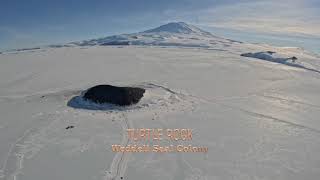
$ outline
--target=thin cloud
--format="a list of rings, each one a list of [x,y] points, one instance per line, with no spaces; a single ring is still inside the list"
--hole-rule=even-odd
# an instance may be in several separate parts
[[[217,6],[213,5],[206,9],[198,10],[191,12],[182,12],[166,11],[166,15],[171,16],[171,18],[191,20],[198,25],[228,28],[240,30],[247,30],[259,32],[278,33],[284,33],[296,35],[320,36],[320,28],[319,7],[315,6],[312,6],[313,0],[284,0],[280,1],[276,0],[269,0],[253,1],[249,1],[225,4]]]

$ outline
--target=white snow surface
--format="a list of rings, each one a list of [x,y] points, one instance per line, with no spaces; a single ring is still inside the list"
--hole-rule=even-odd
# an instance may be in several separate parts
[[[0,55],[0,179],[7,180],[101,180],[118,179],[183,180],[199,179],[204,180],[227,180],[231,179],[244,180],[252,179],[275,180],[314,180],[320,177],[320,97],[319,93],[320,85],[320,58],[299,48],[284,48],[235,42],[227,39],[187,32],[172,33],[173,29],[163,28],[137,34],[138,38],[150,34],[159,36],[160,42],[175,42],[177,47],[159,46],[81,46],[54,48],[46,48],[17,52],[7,52]],[[111,151],[111,144],[126,144],[131,143],[126,135],[126,128],[193,128],[193,140],[187,144],[209,147],[208,153],[115,153]],[[97,84],[109,84],[123,86],[136,86],[145,88],[146,92],[141,101],[136,105],[124,108],[107,105],[100,106],[84,101],[81,97],[83,91]],[[239,56],[243,53],[273,51],[284,57],[297,57],[299,66]],[[210,47],[198,45],[212,43]],[[156,42],[154,36],[149,42]],[[128,34],[119,37],[129,38]],[[185,47],[192,42],[194,46]],[[146,43],[149,37],[144,37]],[[72,129],[65,128],[73,125]]]

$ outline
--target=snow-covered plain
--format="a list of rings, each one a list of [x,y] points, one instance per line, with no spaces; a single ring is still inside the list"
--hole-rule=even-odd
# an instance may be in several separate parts
[[[298,180],[305,179],[312,180],[320,178],[320,94],[320,73],[306,69],[320,70],[320,58],[299,48],[283,48],[243,43],[216,37],[207,37],[208,35],[193,29],[189,31],[168,28],[173,32],[152,31],[162,37],[166,34],[166,41],[175,42],[174,47],[163,44],[147,44],[143,46],[92,46],[76,45],[71,47],[51,48],[2,53],[0,57],[0,179],[9,180],[77,180],[126,179],[190,180],[195,179],[218,180],[243,179]],[[208,153],[114,153],[111,149],[112,144],[129,144],[126,134],[126,128],[190,128],[194,130],[193,140],[190,144],[209,147]],[[146,88],[146,93],[139,104],[128,108],[106,107],[102,109],[79,99],[82,91],[97,84],[132,85]],[[296,56],[299,64],[306,68],[241,56],[245,52],[273,51],[289,57]],[[190,44],[193,40],[192,46],[185,46],[180,43]],[[209,46],[201,46],[209,42],[213,43]],[[194,36],[204,38],[195,40]],[[65,128],[73,125],[72,129]]]

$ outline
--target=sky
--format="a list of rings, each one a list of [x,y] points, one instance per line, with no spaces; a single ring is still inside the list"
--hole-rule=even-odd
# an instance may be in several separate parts
[[[215,31],[225,36],[230,35],[244,41],[254,41],[259,42],[274,37],[283,37],[290,38],[290,41],[299,46],[301,41],[305,38],[309,41],[320,41],[320,0],[27,0],[1,0],[0,13],[0,50],[29,47],[51,44],[63,43],[67,42],[94,38],[117,34],[136,32],[152,28],[169,22],[178,21],[183,21],[198,26],[215,34]],[[312,42],[306,46],[314,46]],[[316,46],[312,49],[317,51]]]

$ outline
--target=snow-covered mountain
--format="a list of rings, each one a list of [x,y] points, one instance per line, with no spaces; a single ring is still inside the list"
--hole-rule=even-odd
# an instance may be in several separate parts
[[[152,29],[137,33],[117,35],[101,38],[76,42],[70,44],[82,46],[103,45],[143,45],[166,46],[173,46],[196,47],[210,47],[214,46],[218,44],[228,44],[236,42],[225,38],[218,37],[195,26],[182,22],[172,22],[153,29]]]
[[[314,179],[320,178],[320,94],[320,58],[299,48],[285,47],[276,47],[259,44],[241,43],[218,37],[193,26],[182,23],[170,23],[157,28],[138,33],[120,35],[74,43],[37,48],[26,48],[0,54],[0,180],[55,180],[59,179],[76,180],[123,180],[196,179],[206,180],[217,179],[235,179],[239,180],[256,179],[291,180]],[[106,104],[102,105],[85,100],[81,97],[89,88],[101,84],[107,84],[119,86],[131,86],[143,88],[147,91],[138,104],[126,107],[116,107]],[[158,128],[162,129],[185,128],[195,130],[191,141],[171,141],[164,138],[163,141],[140,141],[130,140],[126,129]],[[150,152],[113,152],[112,146],[118,144],[122,146],[133,145],[160,145],[164,151]],[[184,152],[164,152],[171,145],[182,144]],[[207,153],[189,151],[188,145],[195,147],[208,147]],[[107,45],[127,45],[120,47]]]
[[[195,26],[182,22],[172,22],[167,24],[166,24],[156,28],[149,30],[143,32],[146,33],[161,33],[165,32],[170,33],[177,33],[190,34],[207,36],[209,37],[214,35],[201,29]]]

